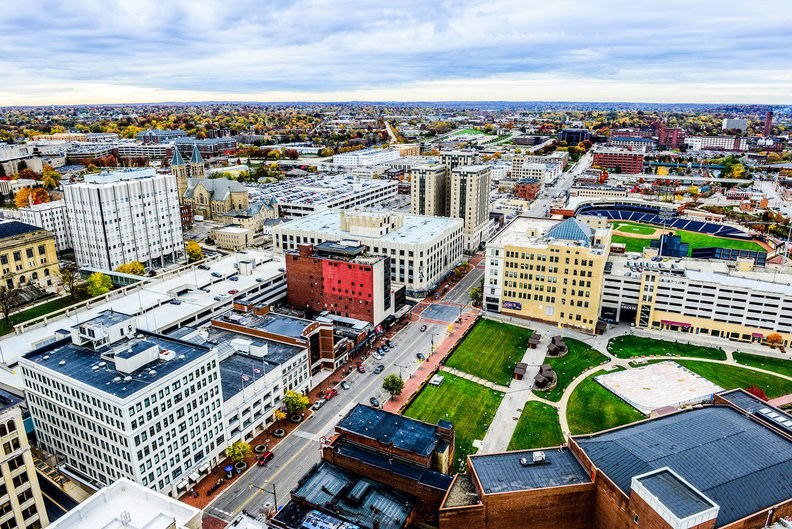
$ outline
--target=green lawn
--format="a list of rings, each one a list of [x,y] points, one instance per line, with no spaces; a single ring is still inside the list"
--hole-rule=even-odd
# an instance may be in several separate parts
[[[667,356],[671,355],[720,360],[726,360],[726,353],[719,349],[660,340],[629,335],[612,338],[608,344],[608,351],[613,355],[619,358],[630,358],[638,356]]]
[[[745,353],[735,352],[733,355],[735,360],[740,364],[772,371],[787,376],[792,377],[792,360],[767,357]]]
[[[440,386],[427,385],[405,410],[404,415],[433,424],[442,419],[450,421],[455,425],[456,435],[456,459],[455,464],[459,469],[459,458],[466,462],[466,456],[477,452],[471,442],[483,438],[502,399],[501,393],[441,370],[444,380]]]
[[[690,360],[677,360],[677,363],[683,366],[727,390],[756,386],[762,389],[769,399],[775,398],[792,393],[792,381],[783,379],[776,376],[757,372],[744,368],[730,365]]]
[[[682,243],[689,243],[689,256],[694,248],[713,247],[757,251],[766,251],[763,247],[756,242],[718,237],[695,232],[676,230],[675,234],[680,236]],[[625,244],[626,252],[642,252],[644,247],[651,246],[651,239],[633,237],[626,235],[616,233],[612,234],[612,242]],[[620,223],[623,230],[638,234],[649,234],[662,227],[629,223]],[[647,231],[640,231],[641,227]]]
[[[446,362],[446,365],[501,385],[508,385],[513,377],[514,368],[524,355],[529,339],[533,332],[531,330],[490,320],[483,319],[478,322],[458,345]]]
[[[552,366],[558,377],[558,381],[555,387],[549,391],[534,390],[535,395],[554,401],[559,401],[568,385],[578,376],[587,369],[607,361],[607,357],[598,351],[583,342],[574,339],[566,338],[564,340],[569,349],[568,355],[558,358],[545,357],[545,362]]]
[[[13,332],[13,326],[20,323],[39,317],[82,301],[78,296],[74,301],[69,297],[57,298],[37,306],[11,315],[7,323],[0,318],[0,335],[7,334]]]
[[[574,435],[590,433],[601,431],[644,419],[645,416],[619,398],[594,380],[595,376],[615,371],[600,370],[588,377],[576,387],[569,400],[567,407],[567,419],[570,431]]]
[[[546,404],[534,401],[528,401],[524,407],[513,435],[508,446],[509,451],[516,450],[549,447],[558,446],[564,442],[564,437],[560,427],[557,410]]]
[[[625,252],[633,252],[642,253],[644,248],[651,246],[651,239],[636,238],[616,233],[613,233],[611,239],[611,243],[620,243],[625,245]]]
[[[615,230],[618,227],[619,231],[643,235],[650,235],[655,233],[659,228],[657,227],[647,225],[628,222],[618,222],[611,224]]]
[[[458,135],[475,134],[483,135],[486,134],[486,133],[478,129],[472,128],[467,128],[456,132],[452,135],[456,136]]]

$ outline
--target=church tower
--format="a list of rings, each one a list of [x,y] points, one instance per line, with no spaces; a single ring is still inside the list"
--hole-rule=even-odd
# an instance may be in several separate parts
[[[188,181],[187,166],[179,150],[177,145],[174,145],[174,153],[171,162],[171,172],[176,178],[179,203],[182,204],[184,195],[188,185]]]
[[[198,149],[197,144],[194,144],[193,151],[191,156],[190,167],[190,178],[205,178],[205,172],[204,161]]]

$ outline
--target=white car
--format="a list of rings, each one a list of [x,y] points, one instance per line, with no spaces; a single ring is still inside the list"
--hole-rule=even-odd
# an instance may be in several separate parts
[[[372,354],[372,357],[377,360],[382,360],[383,358],[383,356],[376,352]]]

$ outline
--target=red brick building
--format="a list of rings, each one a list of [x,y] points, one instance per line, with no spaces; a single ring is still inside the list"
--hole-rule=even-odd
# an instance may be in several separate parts
[[[369,255],[364,245],[348,245],[328,241],[315,245],[300,245],[297,251],[284,252],[288,290],[288,303],[295,307],[307,307],[316,312],[328,311],[334,314],[370,322],[376,326],[394,312],[391,290],[389,257]]]
[[[194,220],[192,208],[190,205],[180,205],[180,214],[182,226],[185,229],[192,227]]]
[[[641,153],[635,153],[630,151],[617,149],[604,149],[594,153],[593,158],[593,165],[603,168],[611,172],[615,171],[624,174],[639,174],[643,173],[643,167],[644,155]]]
[[[517,197],[526,200],[534,200],[541,191],[542,184],[541,180],[534,178],[526,178],[518,181],[515,185],[514,192]]]
[[[668,128],[663,125],[657,127],[658,144],[662,147],[668,149],[678,149],[684,144],[684,140],[686,136],[684,129],[677,127]]]

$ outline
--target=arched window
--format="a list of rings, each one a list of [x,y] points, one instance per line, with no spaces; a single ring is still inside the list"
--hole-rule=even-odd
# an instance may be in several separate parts
[[[8,433],[8,431],[5,425],[4,424],[0,424],[0,437],[3,437],[7,435]]]
[[[7,428],[9,432],[13,432],[16,431],[16,425],[15,421],[11,420],[7,422]]]

